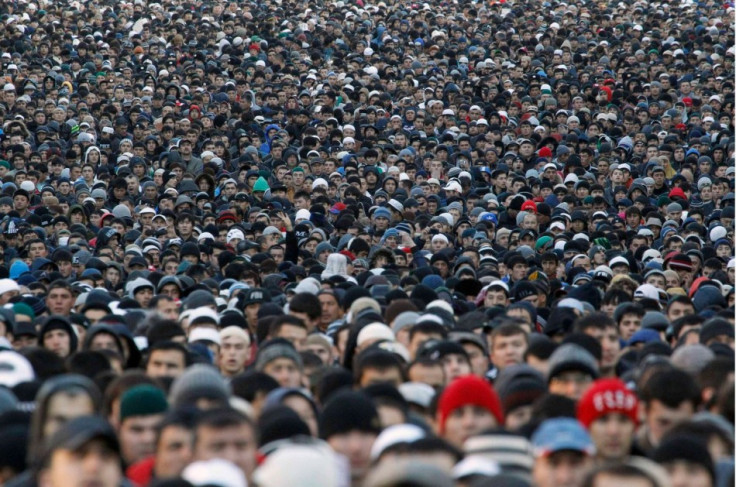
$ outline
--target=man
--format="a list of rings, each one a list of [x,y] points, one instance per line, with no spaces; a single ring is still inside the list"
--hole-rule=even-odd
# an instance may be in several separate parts
[[[63,280],[56,280],[50,284],[48,292],[46,296],[46,306],[50,314],[63,316],[69,318],[75,300],[70,283]]]
[[[219,369],[222,375],[228,379],[244,371],[245,364],[249,362],[251,354],[251,341],[249,336],[246,331],[239,327],[235,326],[229,326],[220,331],[220,340]]]
[[[193,460],[198,461],[216,459],[224,459],[240,467],[250,483],[256,464],[257,444],[255,427],[249,419],[239,412],[230,408],[215,408],[202,413],[197,422],[194,435]]]
[[[715,466],[708,449],[708,445],[697,437],[685,434],[675,434],[667,436],[660,446],[654,452],[652,458],[667,470],[672,487],[713,487],[716,483]]]
[[[488,382],[475,376],[469,375],[457,379],[449,384],[442,393],[438,401],[435,426],[437,435],[441,437],[460,450],[467,439],[487,429],[501,427],[504,423],[504,417],[500,400],[497,394]]]
[[[192,460],[193,433],[194,421],[198,411],[193,409],[175,409],[168,412],[158,425],[155,445],[155,454],[129,467],[126,471],[126,476],[137,485],[149,485],[154,479],[158,481],[180,477],[183,470]]]
[[[33,413],[33,423],[40,426],[33,430],[30,444],[31,448],[38,448],[65,424],[77,417],[97,414],[102,400],[99,390],[91,380],[85,377],[73,374],[64,374],[47,379],[36,395],[35,402],[36,407]],[[38,454],[40,450],[32,450],[31,454]]]
[[[466,352],[470,363],[472,373],[478,377],[485,378],[489,368],[490,363],[489,354],[487,350],[487,342],[479,335],[472,332],[453,332],[449,335],[451,340],[460,344]]]
[[[380,422],[377,410],[370,397],[358,392],[343,390],[334,394],[326,404],[319,419],[319,436],[328,443],[335,452],[344,456],[350,461],[350,471],[354,485],[360,485],[371,464],[371,449],[381,429]]]
[[[76,351],[78,342],[76,333],[74,331],[70,322],[63,316],[57,315],[53,315],[47,318],[41,329],[39,346],[50,350],[63,359],[67,358]]]
[[[93,485],[100,487],[119,487],[123,480],[120,456],[120,449],[115,432],[107,422],[97,416],[83,416],[68,422],[50,438],[40,460],[37,473],[38,485],[42,487],[80,487]]]
[[[549,369],[547,377],[550,393],[565,396],[575,401],[579,400],[599,374],[598,366],[594,357],[586,350],[576,344],[568,343],[562,345],[555,350],[549,358]]]
[[[258,320],[258,312],[262,304],[267,301],[267,291],[259,288],[255,288],[244,291],[243,310],[249,330],[253,333],[255,333]]]
[[[148,307],[153,296],[155,288],[151,282],[144,278],[140,277],[127,283],[126,290],[129,296],[137,301],[144,309]]]
[[[472,373],[470,359],[465,349],[458,343],[448,340],[434,341],[427,342],[420,350],[419,357],[428,357],[434,360],[438,360],[442,365],[446,382],[448,384],[457,378]]]
[[[269,328],[269,338],[282,338],[290,342],[298,351],[302,351],[305,347],[308,332],[308,328],[302,318],[296,316],[286,315],[275,317]]]
[[[669,300],[665,310],[668,321],[671,323],[680,318],[689,315],[695,314],[695,309],[690,298],[686,296],[676,295]]]
[[[691,418],[696,411],[701,399],[700,389],[690,375],[678,369],[668,368],[653,373],[640,387],[640,393],[642,426],[637,432],[635,449],[648,456],[660,443],[665,434],[676,425]]]
[[[272,377],[283,387],[302,387],[303,364],[300,355],[290,342],[282,338],[274,338],[263,343],[258,353],[256,360],[255,367],[257,371],[265,373]]]
[[[614,312],[613,318],[616,321],[620,336],[623,341],[627,341],[641,328],[642,320],[645,314],[645,310],[639,303],[627,302],[619,305]]]
[[[289,315],[299,318],[306,324],[306,328],[309,333],[317,329],[321,322],[322,306],[318,297],[310,293],[298,293],[292,297],[289,303]]]
[[[181,375],[189,364],[189,356],[185,347],[178,343],[171,341],[162,341],[157,343],[150,347],[146,364],[146,375],[153,378],[175,378]]]
[[[330,324],[342,318],[344,314],[338,295],[332,291],[328,290],[322,290],[317,296],[321,306],[320,329],[323,331],[327,330]]]
[[[397,388],[403,381],[402,364],[395,354],[384,350],[376,349],[367,349],[358,355],[355,360],[354,381],[357,386],[364,388],[374,384],[389,384]]]
[[[524,330],[520,325],[510,323],[503,324],[493,329],[490,336],[490,357],[492,362],[499,371],[511,365],[523,363],[524,359],[524,355],[528,347],[528,338]]]
[[[594,445],[589,435],[577,420],[569,418],[555,418],[544,421],[535,432],[531,439],[535,457],[532,475],[536,487],[579,487],[582,483],[582,479],[592,462],[591,456],[594,452]]]
[[[126,391],[121,398],[118,432],[123,460],[127,465],[131,465],[146,458],[155,452],[157,427],[168,408],[166,397],[162,390],[154,386],[146,384],[141,384]]]
[[[496,306],[506,307],[510,302],[510,298],[509,287],[505,282],[498,280],[492,282],[485,288],[486,294],[483,303],[486,308],[490,308]]]
[[[621,344],[619,340],[618,330],[613,319],[603,312],[595,312],[582,317],[575,321],[574,326],[574,332],[588,335],[596,339],[601,346],[602,356],[600,363],[600,371],[602,376],[609,376],[614,374],[614,368],[619,354],[621,350]]]
[[[638,422],[638,400],[635,394],[627,388],[620,379],[600,379],[595,382],[582,397],[577,406],[577,418],[588,430],[596,449],[596,461],[601,462],[623,462],[629,457],[634,435]]]

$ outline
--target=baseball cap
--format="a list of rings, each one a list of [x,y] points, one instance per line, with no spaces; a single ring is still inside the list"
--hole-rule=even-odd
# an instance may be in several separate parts
[[[545,421],[541,424],[532,437],[532,444],[535,457],[544,457],[560,451],[576,451],[588,455],[593,455],[595,452],[595,448],[589,435],[580,422],[571,418],[553,418]]]
[[[46,444],[41,456],[43,465],[47,465],[54,451],[61,449],[73,451],[76,451],[94,439],[99,439],[103,441],[115,452],[119,455],[120,451],[117,437],[111,425],[105,420],[98,416],[82,416],[73,419],[66,423],[57,431],[51,437]]]

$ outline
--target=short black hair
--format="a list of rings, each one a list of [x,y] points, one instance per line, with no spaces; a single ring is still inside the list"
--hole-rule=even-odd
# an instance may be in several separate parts
[[[642,386],[640,392],[640,400],[649,406],[655,399],[670,408],[676,408],[685,402],[690,402],[695,410],[700,403],[701,399],[701,393],[700,389],[693,378],[687,373],[681,370],[674,368],[667,368],[654,372]]]
[[[271,376],[265,373],[256,371],[250,371],[236,375],[231,380],[231,388],[234,396],[239,397],[249,402],[256,400],[259,394],[266,395],[272,391],[280,387],[279,383]]]

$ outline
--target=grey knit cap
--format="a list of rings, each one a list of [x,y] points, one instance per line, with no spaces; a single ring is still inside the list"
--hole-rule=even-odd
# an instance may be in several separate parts
[[[230,393],[228,384],[214,367],[204,364],[195,364],[190,367],[180,376],[174,381],[171,387],[169,401],[172,407],[177,408],[185,406],[194,406],[199,399],[206,399],[220,401],[225,405],[229,399]]]
[[[568,371],[582,371],[590,374],[595,379],[599,377],[599,372],[595,357],[582,347],[571,343],[560,345],[549,358],[549,369],[547,377],[548,382],[553,378],[562,373]]]
[[[264,343],[257,356],[255,367],[257,371],[262,371],[268,363],[279,358],[286,358],[295,362],[300,370],[303,368],[301,357],[292,344],[283,339],[274,339]]]

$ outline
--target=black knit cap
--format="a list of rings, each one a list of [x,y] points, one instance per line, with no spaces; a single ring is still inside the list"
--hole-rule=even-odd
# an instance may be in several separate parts
[[[370,397],[363,393],[345,390],[341,390],[333,395],[325,406],[320,416],[319,427],[319,437],[326,440],[334,435],[348,433],[352,431],[380,434],[381,428],[377,410]]]
[[[715,470],[714,463],[709,453],[707,446],[704,441],[694,436],[683,434],[676,434],[665,438],[658,448],[654,451],[652,459],[659,464],[665,464],[678,461],[684,461],[699,465],[706,469],[715,483]]]

